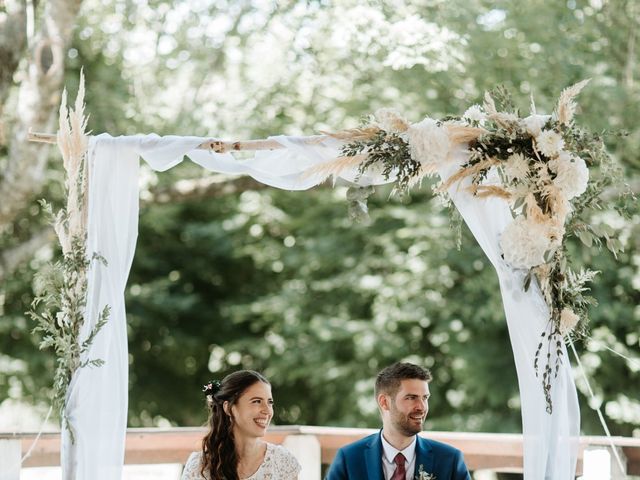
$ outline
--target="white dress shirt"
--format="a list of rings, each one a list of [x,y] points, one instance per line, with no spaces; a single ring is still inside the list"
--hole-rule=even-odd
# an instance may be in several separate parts
[[[415,447],[416,449],[416,438],[414,435],[412,442],[403,450],[398,450],[394,447],[384,438],[384,430],[381,434],[382,448],[383,446],[382,459],[383,471],[385,480],[390,480],[392,477],[396,469],[395,458],[398,453],[402,453],[405,458],[406,480],[414,480],[414,474],[416,462]]]

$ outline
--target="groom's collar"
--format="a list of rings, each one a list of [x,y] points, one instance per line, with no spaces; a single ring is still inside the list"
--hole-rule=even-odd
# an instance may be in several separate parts
[[[383,453],[382,438],[382,429],[378,434],[372,435],[366,446],[365,454],[367,475],[367,480],[384,480],[382,469],[381,457]],[[416,461],[415,464],[415,469],[416,475],[421,465],[424,471],[433,473],[434,461],[431,442],[427,439],[416,435],[415,450]]]
[[[411,443],[403,450],[399,450],[389,443],[384,436],[384,431],[380,431],[380,437],[382,445],[383,453],[389,463],[393,463],[395,458],[398,453],[402,453],[406,460],[407,464],[409,464],[412,462],[416,452],[417,436],[413,436]]]

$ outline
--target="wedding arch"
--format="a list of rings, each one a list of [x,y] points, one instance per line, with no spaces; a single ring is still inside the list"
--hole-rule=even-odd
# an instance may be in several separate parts
[[[112,479],[121,477],[127,416],[128,363],[124,291],[133,258],[138,228],[138,174],[140,157],[155,171],[165,171],[182,162],[185,156],[209,171],[250,176],[267,186],[289,190],[307,190],[332,177],[351,184],[353,208],[365,213],[367,196],[373,186],[392,183],[395,191],[404,192],[428,175],[440,177],[438,192],[453,203],[497,272],[517,373],[521,399],[525,479],[563,480],[575,476],[580,428],[578,399],[565,344],[587,320],[588,297],[584,294],[594,273],[573,271],[564,240],[574,234],[587,244],[607,236],[579,219],[612,177],[590,178],[590,167],[610,168],[611,163],[600,138],[580,129],[574,122],[575,98],[587,81],[563,90],[552,115],[538,115],[532,102],[531,115],[521,119],[503,89],[486,95],[482,106],[474,105],[461,116],[438,120],[428,118],[412,125],[394,110],[381,109],[360,128],[306,137],[276,136],[250,142],[227,142],[201,137],[142,135],[113,137],[106,133],[89,137],[84,112],[84,82],[82,78],[74,108],[68,110],[63,94],[58,135],[31,134],[31,140],[58,142],[66,170],[67,206],[56,213],[47,206],[62,247],[63,260],[43,274],[32,314],[43,336],[42,346],[54,348],[59,361],[53,385],[63,424],[61,459],[64,478]],[[255,150],[251,159],[236,160],[233,150]],[[614,251],[620,247],[616,239],[606,237],[606,245]]]

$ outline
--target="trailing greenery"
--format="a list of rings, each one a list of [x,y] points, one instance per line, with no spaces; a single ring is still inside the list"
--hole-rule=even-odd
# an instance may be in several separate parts
[[[34,289],[35,297],[28,313],[37,324],[32,333],[41,335],[40,349],[53,349],[56,356],[56,365],[53,383],[53,402],[70,433],[73,441],[73,431],[65,415],[65,410],[69,385],[74,374],[78,369],[86,367],[100,367],[104,362],[100,359],[87,357],[87,353],[95,337],[109,319],[109,305],[103,308],[96,323],[90,331],[86,339],[80,342],[80,331],[85,321],[85,313],[87,289],[87,280],[86,273],[92,262],[99,262],[106,266],[106,260],[97,254],[89,259],[86,253],[86,238],[77,236],[72,238],[70,251],[63,255],[62,259],[44,266],[36,275],[34,281]],[[42,207],[49,215],[53,222],[55,218],[50,205],[42,201]]]

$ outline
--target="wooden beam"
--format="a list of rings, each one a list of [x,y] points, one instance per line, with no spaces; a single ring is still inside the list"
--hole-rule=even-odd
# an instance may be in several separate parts
[[[217,153],[227,153],[233,151],[254,151],[283,149],[285,147],[277,141],[269,139],[264,139],[241,141],[227,141],[212,139],[200,144],[196,149],[208,150]],[[32,142],[53,144],[57,144],[57,136],[53,134],[33,132],[28,131],[28,141]],[[319,143],[328,137],[325,135],[316,135],[312,136],[304,137],[304,142],[308,144]]]
[[[471,433],[454,432],[422,432],[422,436],[446,443],[460,449],[464,453],[466,462],[470,470],[487,469],[504,472],[522,472],[523,466],[522,455],[523,449],[522,434]],[[201,441],[206,429],[195,427],[185,428],[153,429],[142,429],[132,428],[127,430],[126,443],[125,464],[184,463],[191,452],[199,450]],[[282,444],[288,436],[315,436],[321,448],[321,460],[323,464],[331,463],[338,448],[378,431],[377,429],[301,426],[270,426],[265,439],[271,443]],[[585,436],[580,438],[578,474],[582,473],[582,462],[584,447],[598,445],[607,447],[611,442],[622,450],[627,460],[627,474],[632,475],[640,475],[640,438],[613,437],[609,440],[605,437],[597,437]],[[60,433],[56,432],[42,434],[31,454],[24,462],[23,467],[58,466],[60,462]],[[0,433],[0,440],[20,440],[23,455],[27,452],[36,436],[35,432],[18,434]]]

